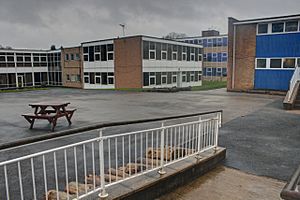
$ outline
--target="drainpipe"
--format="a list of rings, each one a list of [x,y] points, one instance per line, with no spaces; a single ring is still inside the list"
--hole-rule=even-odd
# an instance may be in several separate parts
[[[233,41],[233,59],[232,74],[232,89],[234,89],[235,77],[235,54],[236,38],[235,40],[236,34],[236,25],[232,25],[234,26]]]

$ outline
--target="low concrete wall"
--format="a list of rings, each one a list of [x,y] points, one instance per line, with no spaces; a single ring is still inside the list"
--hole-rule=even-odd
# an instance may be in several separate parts
[[[219,147],[216,151],[212,150],[202,153],[200,159],[196,159],[195,157],[191,157],[173,164],[165,168],[166,174],[161,176],[155,171],[149,173],[124,182],[119,184],[114,185],[106,189],[109,195],[107,199],[111,199],[118,200],[122,199],[131,200],[141,199],[146,200],[152,200],[169,192],[196,179],[207,172],[216,167],[219,163],[225,159],[226,153],[226,149]],[[97,194],[91,196],[86,199],[97,199]]]

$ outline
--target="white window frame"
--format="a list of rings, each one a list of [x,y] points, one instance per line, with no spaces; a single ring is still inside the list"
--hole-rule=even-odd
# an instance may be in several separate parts
[[[218,58],[217,53],[212,53],[212,62],[217,62],[218,62]],[[216,60],[214,61],[214,57]]]
[[[300,32],[300,20],[294,20],[290,19],[292,20],[280,21],[269,22],[263,23],[265,22],[259,23],[257,24],[256,33],[258,35],[270,35],[283,34],[287,34]],[[286,27],[286,23],[292,21],[298,21],[298,30],[296,31],[285,31]],[[278,22],[283,22],[284,26],[283,28],[283,32],[279,32],[275,33],[272,32],[272,24],[276,23],[280,23]],[[266,33],[258,33],[258,28],[259,24],[268,24],[268,32]]]
[[[256,30],[257,28],[256,33],[258,35],[264,35],[269,34],[270,29],[269,31],[270,24],[268,23],[259,23],[258,22],[257,26]],[[260,27],[258,26],[263,24],[267,24],[267,33],[258,33],[259,28]]]
[[[90,84],[90,77],[88,72],[88,75],[84,75],[84,81],[83,79],[84,84]],[[88,83],[85,82],[85,78],[87,77],[88,79]]]
[[[196,60],[195,57],[195,53],[190,53],[190,61],[195,61]],[[195,59],[192,59],[192,55],[193,57]]]
[[[202,54],[199,54],[198,57],[198,61],[200,62],[204,61],[203,60]]]
[[[149,50],[149,60],[156,60],[156,50]],[[154,52],[154,58],[151,58],[150,54],[151,56],[151,52]]]
[[[295,69],[297,64],[297,58],[293,57],[285,57],[280,59],[282,59],[282,69]],[[294,68],[284,68],[284,59],[295,59],[295,64]]]
[[[190,72],[190,82],[195,82],[195,72]],[[193,81],[192,79],[193,76]]]
[[[206,70],[206,76],[212,76],[212,69],[211,67],[207,67]],[[211,75],[207,75],[209,72]]]
[[[172,84],[177,83],[177,76],[178,78],[177,74],[172,74]],[[176,82],[173,82],[173,78],[176,77]]]
[[[207,47],[213,47],[213,41],[210,37],[208,40],[207,38]],[[209,46],[209,43],[211,43],[211,46]]]
[[[161,60],[167,60],[167,51],[166,50],[162,50],[161,53]],[[166,57],[164,58],[163,59],[163,55],[165,52]],[[150,55],[149,53],[149,57],[150,59]]]
[[[107,75],[107,85],[114,85],[115,82],[114,75],[113,76],[111,75]],[[113,83],[111,84],[109,83],[109,79],[112,78],[113,79]],[[108,73],[110,73],[109,71]]]
[[[96,75],[95,73],[95,84],[101,85],[102,83],[102,78],[100,73],[100,75]],[[100,78],[100,83],[97,83],[96,79],[99,78]]]
[[[94,55],[94,59],[95,61],[93,62],[97,62],[101,61],[101,52],[95,52]],[[99,55],[99,60],[96,60],[96,55]],[[107,61],[108,59],[108,53],[107,55]]]
[[[166,75],[161,75],[161,84],[167,84],[167,75],[165,74]],[[166,81],[164,82],[166,83],[163,83],[163,79],[164,77]],[[150,82],[150,77],[149,80]]]
[[[178,59],[177,52],[172,52],[172,60],[177,61]],[[176,59],[173,59],[173,56],[176,55]]]
[[[156,84],[156,75],[150,75],[150,72],[149,75],[149,86],[157,85]],[[154,84],[151,84],[151,80],[150,82],[151,78],[154,78]]]
[[[269,66],[268,62],[269,63],[267,58],[256,58],[255,61],[255,69],[266,69],[270,68],[267,66]],[[266,68],[258,68],[257,65],[258,59],[265,59],[266,61]]]
[[[188,82],[187,81],[187,74],[185,72],[184,74],[182,73],[181,81],[183,82]],[[185,81],[183,79],[183,77],[185,77]]]

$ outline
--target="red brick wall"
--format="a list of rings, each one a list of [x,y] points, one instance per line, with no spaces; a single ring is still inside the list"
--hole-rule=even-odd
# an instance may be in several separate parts
[[[114,42],[114,52],[115,58],[114,62],[115,76],[115,88],[142,88],[142,51],[141,47],[142,39],[139,35],[138,37],[134,37],[115,39]]]
[[[232,18],[229,18],[228,31],[228,57],[227,90],[240,90],[245,91],[250,90],[254,88],[255,59],[256,49],[256,24],[236,25],[235,48],[235,65],[233,69],[233,40],[234,31],[233,24],[236,20]],[[234,69],[234,77],[233,75],[233,71]],[[232,82],[234,78],[234,83]]]

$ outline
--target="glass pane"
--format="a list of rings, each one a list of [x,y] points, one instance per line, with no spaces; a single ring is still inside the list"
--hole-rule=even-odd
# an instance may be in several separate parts
[[[294,68],[295,66],[295,59],[293,58],[291,59],[283,59],[283,68]]]
[[[257,68],[266,68],[266,59],[257,59]]]
[[[270,64],[270,68],[281,68],[281,59],[271,59]]]
[[[280,23],[273,23],[272,26],[272,33],[284,32],[283,31],[284,23],[282,22],[278,22]]]
[[[259,24],[258,27],[258,34],[268,33],[268,24]]]
[[[298,21],[289,21],[291,22],[286,22],[285,31],[288,32],[297,31],[298,29]]]

